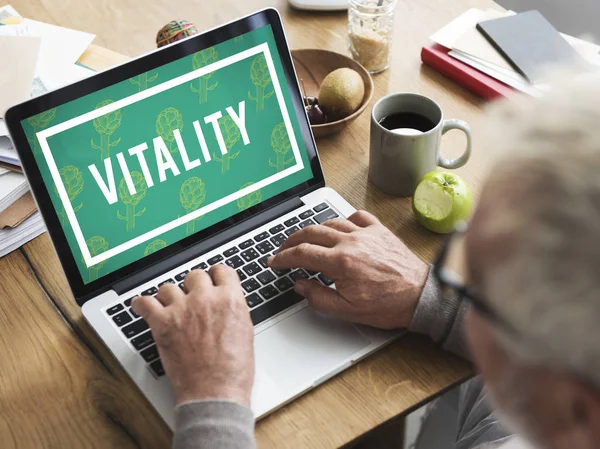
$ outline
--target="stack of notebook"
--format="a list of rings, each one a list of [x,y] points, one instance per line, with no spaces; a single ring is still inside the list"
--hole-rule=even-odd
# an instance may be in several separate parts
[[[558,33],[536,10],[517,15],[510,11],[469,9],[430,37],[434,44],[422,48],[421,58],[423,62],[485,99],[492,99],[508,96],[518,92],[533,96],[539,96],[549,89],[549,85],[542,79],[531,76],[531,69],[543,70],[542,61],[537,61],[535,57],[545,51],[551,62],[560,62],[570,55],[587,71],[600,69],[600,47],[584,40]],[[549,39],[540,40],[524,38],[529,33],[533,34],[532,28],[540,26]],[[522,33],[522,38],[518,40],[518,33]]]

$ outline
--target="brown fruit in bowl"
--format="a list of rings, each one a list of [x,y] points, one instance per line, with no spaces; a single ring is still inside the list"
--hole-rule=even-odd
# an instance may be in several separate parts
[[[354,70],[347,68],[342,68],[333,71],[326,76],[320,86],[318,97],[319,104],[327,116],[330,122],[342,119],[350,115],[360,107],[364,96],[364,83],[361,76]]]

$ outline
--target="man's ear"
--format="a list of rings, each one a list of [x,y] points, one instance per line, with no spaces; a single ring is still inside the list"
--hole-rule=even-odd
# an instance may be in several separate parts
[[[571,445],[575,439],[578,443],[577,448],[596,448],[600,447],[600,393],[598,389],[578,379],[570,379],[567,383],[566,388],[568,392],[564,397],[566,401],[562,418],[567,420],[571,435]]]

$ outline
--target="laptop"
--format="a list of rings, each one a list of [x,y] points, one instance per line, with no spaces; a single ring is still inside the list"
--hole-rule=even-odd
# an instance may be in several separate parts
[[[299,269],[278,271],[268,268],[266,261],[291,234],[305,227],[354,213],[354,207],[326,185],[279,15],[275,9],[267,9],[163,48],[89,78],[12,107],[6,114],[7,124],[58,257],[82,314],[168,425],[173,427],[175,397],[147,323],[129,308],[135,295],[154,295],[165,282],[182,286],[187,273],[223,263],[237,270],[255,330],[256,376],[251,407],[258,419],[312,389],[397,337],[398,332],[387,332],[335,320],[317,313],[307,306],[307,301],[293,290],[294,280],[311,278],[335,289],[325,274]]]

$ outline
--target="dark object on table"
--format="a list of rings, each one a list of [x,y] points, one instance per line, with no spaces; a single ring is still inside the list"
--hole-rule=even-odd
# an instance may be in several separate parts
[[[156,37],[156,43],[158,48],[183,39],[198,33],[198,31],[194,24],[186,20],[173,20],[160,29]]]
[[[564,65],[580,69],[585,67],[586,63],[580,56],[547,20],[542,14],[535,10],[511,16],[482,22],[476,27],[505,58],[509,63],[531,83],[536,83],[544,80],[545,69],[554,65]]]

